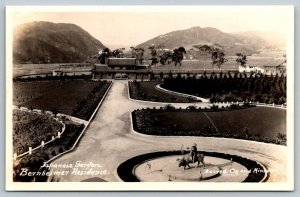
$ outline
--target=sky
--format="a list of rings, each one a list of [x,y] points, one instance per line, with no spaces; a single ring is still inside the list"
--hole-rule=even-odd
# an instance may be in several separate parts
[[[53,9],[43,7],[41,8],[37,7],[28,9],[19,8],[12,11],[12,22],[14,26],[33,21],[47,21],[57,23],[72,23],[80,26],[105,45],[135,46],[159,35],[167,33],[171,31],[186,29],[196,26],[205,27],[213,27],[225,32],[262,31],[280,33],[284,35],[289,31],[291,15],[290,11],[287,7],[277,6],[262,6],[258,7],[250,6],[228,6],[200,7],[196,6],[190,7],[185,6],[183,7],[174,6],[177,8],[171,7],[128,7],[108,8],[104,6],[99,7],[83,7],[65,8],[61,7]]]

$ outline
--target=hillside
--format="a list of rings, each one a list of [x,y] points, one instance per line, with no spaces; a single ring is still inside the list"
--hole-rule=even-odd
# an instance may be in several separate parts
[[[32,22],[30,23],[26,23],[16,27],[14,30],[13,45],[13,59],[14,63],[47,63],[49,60],[51,63],[68,62],[81,62],[85,60],[90,56],[98,53],[98,51],[106,47],[102,43],[93,37],[79,26],[72,24],[43,22]]]
[[[206,44],[210,45],[215,44],[223,46],[227,55],[234,55],[238,52],[247,53],[245,54],[251,55],[259,52],[259,50],[267,48],[274,47],[274,44],[270,44],[271,40],[264,39],[263,34],[248,34],[247,32],[243,33],[236,33],[232,34],[223,32],[215,28],[208,27],[206,28],[197,27],[193,27],[188,29],[175,31],[162,35],[156,37],[138,45],[137,47],[141,47],[146,49],[153,44],[157,45],[162,44],[166,47],[165,48],[173,49],[180,46],[184,46],[187,50],[191,49],[195,45],[199,45]]]

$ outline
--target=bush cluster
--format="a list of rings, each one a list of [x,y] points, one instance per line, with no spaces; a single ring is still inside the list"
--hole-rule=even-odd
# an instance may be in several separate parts
[[[57,136],[58,132],[61,132],[62,124],[59,123],[50,116],[45,114],[40,114],[23,111],[15,110],[13,112],[13,148],[14,153],[21,154],[28,151],[29,147],[33,148],[41,145],[41,142],[50,140],[52,136]]]
[[[106,81],[99,81],[97,85],[91,92],[88,96],[88,97],[78,102],[73,108],[72,116],[74,116],[82,119],[89,120],[97,106],[103,97],[106,91],[110,84]]]
[[[251,102],[249,101],[271,104],[273,103],[278,104],[282,104],[286,103],[286,76],[282,75],[280,76],[276,74],[275,76],[271,75],[260,75],[251,73],[249,74],[244,73],[226,74],[222,73],[218,75],[214,73],[209,76],[205,74],[198,78],[194,77],[188,77],[184,78],[179,74],[174,78],[170,76],[164,80],[162,87],[170,90],[188,94],[194,95],[205,98],[210,98],[210,102],[230,102],[242,101]]]
[[[14,175],[13,177],[14,181],[21,182],[43,181],[47,181],[47,176],[42,177],[38,176],[20,176],[21,169],[24,168],[28,169],[29,172],[35,172],[44,170],[47,171],[50,169],[41,169],[41,166],[50,159],[62,153],[67,150],[71,149],[81,133],[85,125],[76,125],[71,123],[66,124],[66,128],[65,131],[60,138],[44,146],[44,148],[33,151],[33,155],[27,155],[23,157],[19,160],[19,164],[14,166],[13,171],[14,169]]]

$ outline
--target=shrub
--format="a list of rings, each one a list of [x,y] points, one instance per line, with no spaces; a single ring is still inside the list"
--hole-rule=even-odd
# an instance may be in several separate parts
[[[64,148],[62,147],[59,148],[59,153],[63,153],[64,152]]]
[[[54,156],[52,157],[56,156],[56,153],[54,149],[51,153],[51,156]]]
[[[164,110],[168,111],[172,111],[175,110],[175,107],[170,104],[166,104],[168,105],[164,106]]]
[[[195,105],[191,105],[186,108],[190,111],[197,111],[197,107]]]

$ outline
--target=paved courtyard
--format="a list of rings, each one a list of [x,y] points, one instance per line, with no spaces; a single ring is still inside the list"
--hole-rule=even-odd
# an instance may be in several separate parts
[[[233,155],[237,155],[261,162],[271,171],[267,182],[283,182],[287,180],[286,171],[286,167],[287,147],[278,145],[255,142],[243,140],[218,138],[194,137],[178,137],[146,136],[133,132],[131,128],[130,112],[140,108],[165,106],[165,103],[157,103],[138,101],[129,99],[127,81],[115,81],[113,84],[96,116],[85,133],[74,151],[64,155],[53,162],[52,164],[74,164],[78,163],[89,164],[93,163],[99,165],[93,168],[95,170],[102,170],[103,173],[99,175],[91,174],[85,174],[81,175],[74,173],[69,173],[66,175],[54,175],[53,180],[60,181],[77,182],[96,177],[109,181],[120,181],[116,171],[117,167],[125,160],[144,153],[169,150],[180,150],[181,146],[188,147],[195,143],[198,145],[198,150],[206,151],[227,153]],[[191,103],[173,103],[174,107],[188,107]],[[198,103],[194,105],[205,107],[204,106],[212,105],[208,103]],[[83,166],[88,170],[92,165]],[[51,168],[55,171],[59,168]]]

